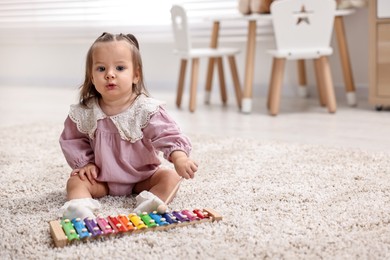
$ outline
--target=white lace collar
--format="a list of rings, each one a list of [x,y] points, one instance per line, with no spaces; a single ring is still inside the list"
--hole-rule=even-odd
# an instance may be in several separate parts
[[[110,118],[117,128],[122,139],[129,141],[133,143],[143,138],[143,134],[142,130],[149,122],[151,116],[157,112],[163,103],[152,98],[146,97],[145,95],[141,95],[136,98],[131,106],[123,112],[117,115],[112,116],[108,116],[103,112],[98,103],[98,99],[93,99],[88,102],[87,108],[80,105],[81,104],[71,105],[69,115],[70,119],[77,125],[77,128],[81,133],[88,134],[91,139],[94,139],[94,135],[97,127],[97,121],[106,118]]]

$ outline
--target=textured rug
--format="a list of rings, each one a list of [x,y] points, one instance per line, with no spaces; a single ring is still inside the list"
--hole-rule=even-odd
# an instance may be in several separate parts
[[[222,221],[151,232],[82,243],[61,248],[55,248],[49,232],[49,221],[57,219],[58,209],[65,201],[65,184],[70,170],[63,157],[58,144],[58,138],[63,126],[54,124],[35,124],[16,127],[0,128],[0,170],[1,174],[0,205],[0,259],[226,259],[390,259],[390,170],[389,153],[368,153],[360,150],[340,149],[306,145],[280,143],[257,140],[191,135],[194,147],[193,156],[201,166],[195,180],[184,181],[175,199],[170,206],[174,209],[211,208],[219,212],[223,217]],[[101,214],[130,213],[134,203],[134,197],[107,197],[100,200],[103,206]]]

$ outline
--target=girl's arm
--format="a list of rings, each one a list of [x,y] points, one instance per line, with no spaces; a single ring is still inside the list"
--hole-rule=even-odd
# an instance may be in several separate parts
[[[193,178],[197,168],[197,164],[188,157],[192,148],[190,140],[186,136],[181,133],[180,129],[176,123],[166,112],[163,108],[160,108],[159,112],[155,113],[151,118],[147,126],[143,130],[145,137],[151,140],[153,147],[157,150],[163,152],[164,158],[170,161],[174,164],[175,168],[179,175],[187,179]]]
[[[89,136],[78,131],[78,130],[76,125],[68,116],[64,123],[64,129],[61,135],[59,140],[61,148],[66,160],[70,166],[73,170],[81,168],[85,166],[90,163],[94,163],[94,153],[92,148],[90,144]]]
[[[170,158],[170,159],[174,165],[176,170],[179,175],[186,179],[193,178],[196,171],[197,171],[198,167],[197,163],[190,159],[187,155],[187,154],[182,151],[178,150],[172,152]]]

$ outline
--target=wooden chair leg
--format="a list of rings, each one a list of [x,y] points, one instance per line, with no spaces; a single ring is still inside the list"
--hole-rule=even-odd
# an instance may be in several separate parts
[[[306,72],[305,67],[305,60],[301,59],[297,61],[298,79],[299,85],[301,85],[306,86],[307,84]]]
[[[240,84],[239,77],[236,64],[235,57],[233,56],[229,56],[228,59],[231,71],[233,81],[235,92],[237,104],[239,108],[240,109],[241,109],[242,101],[242,90]]]
[[[205,91],[206,91],[205,95],[206,95],[205,99],[205,103],[208,104],[210,103],[211,92],[212,88],[212,82],[214,70],[215,58],[209,58],[207,73]]]
[[[324,89],[323,82],[324,82],[323,75],[324,75],[322,71],[321,70],[321,64],[319,59],[314,59],[314,64],[316,80],[317,90],[318,90],[319,102],[322,107],[326,106],[326,92],[325,94]]]
[[[227,101],[226,85],[225,80],[223,66],[223,62],[222,57],[218,57],[217,59],[216,57],[218,68],[218,70],[220,85],[221,99],[223,104],[225,105]]]
[[[196,102],[197,86],[198,82],[199,64],[199,58],[196,58],[192,59],[191,78],[190,94],[190,98],[189,107],[190,112],[194,112],[196,107]]]
[[[333,83],[329,64],[328,59],[325,55],[319,58],[319,59],[321,66],[321,70],[323,74],[323,80],[324,84],[323,85],[324,91],[326,94],[326,102],[329,113],[335,113],[336,111],[336,101]]]
[[[279,110],[281,91],[281,87],[283,80],[284,74],[284,70],[286,59],[282,58],[274,58],[273,61],[272,69],[271,80],[269,88],[267,105],[269,110],[269,113],[274,116],[278,114]]]
[[[307,79],[306,74],[305,64],[305,60],[301,59],[297,61],[298,80],[299,85],[298,88],[298,93],[300,97],[307,97],[308,95]]]
[[[185,79],[185,73],[187,64],[187,60],[186,59],[182,59],[181,61],[179,77],[177,90],[176,103],[177,107],[180,108],[183,94]]]

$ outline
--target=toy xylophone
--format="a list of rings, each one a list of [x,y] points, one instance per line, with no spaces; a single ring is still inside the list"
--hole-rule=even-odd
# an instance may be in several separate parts
[[[128,215],[122,214],[116,216],[112,215],[105,218],[100,216],[95,219],[91,218],[79,219],[81,218],[55,220],[49,222],[51,235],[54,241],[55,247],[63,247],[77,241],[86,241],[90,239],[114,235],[129,234],[133,234],[147,231],[158,230],[164,230],[176,227],[200,223],[218,221],[222,219],[222,216],[212,209],[206,208],[202,210],[196,209],[192,211],[186,210],[168,212],[160,214],[155,211],[149,214],[145,212],[138,215],[134,213]]]

